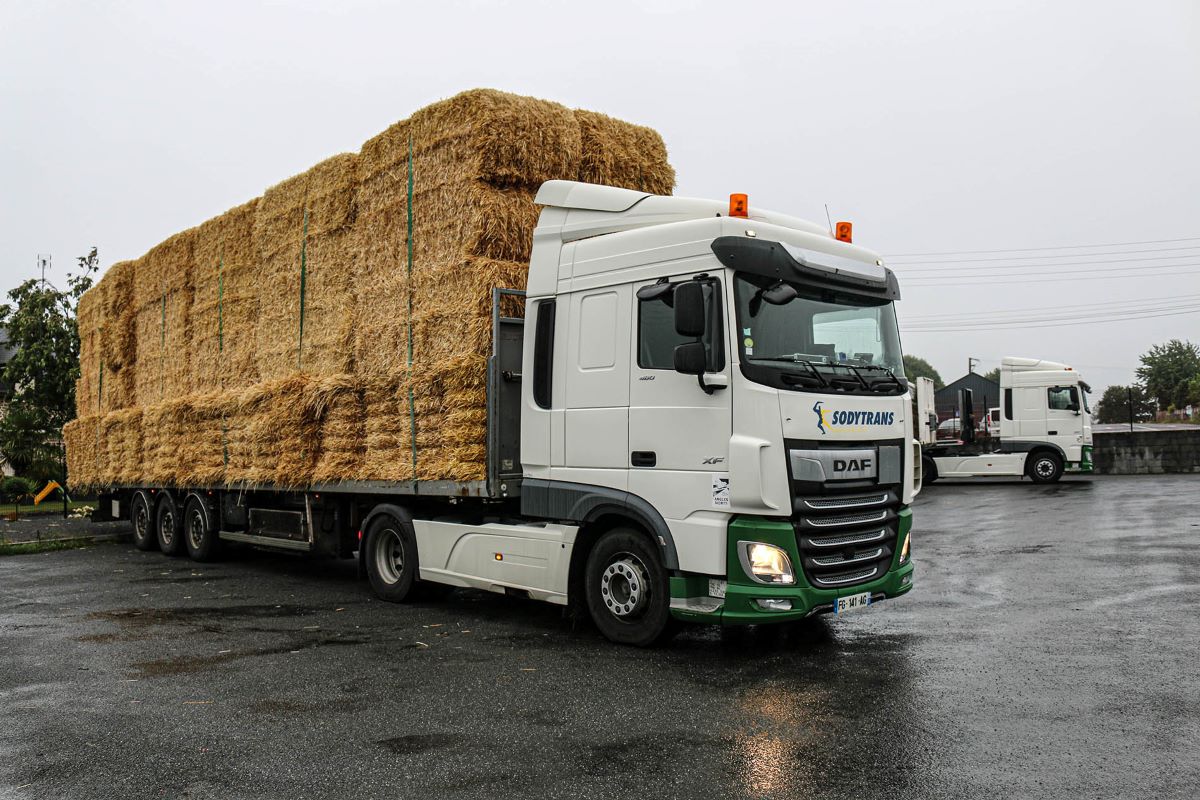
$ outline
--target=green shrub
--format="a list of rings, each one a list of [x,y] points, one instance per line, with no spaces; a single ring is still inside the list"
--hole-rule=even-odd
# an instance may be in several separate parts
[[[14,503],[31,495],[35,490],[32,482],[21,476],[9,476],[0,481],[0,500],[6,503]]]

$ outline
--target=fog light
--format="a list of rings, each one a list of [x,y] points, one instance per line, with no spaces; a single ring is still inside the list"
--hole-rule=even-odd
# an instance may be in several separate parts
[[[901,584],[902,586],[910,584],[912,576],[911,573],[904,575],[901,579]]]
[[[906,536],[900,553],[899,564],[904,565],[909,559],[910,551],[911,533]]]
[[[756,602],[761,609],[771,611],[788,611],[792,609],[792,601],[789,599],[757,599]]]
[[[737,546],[742,567],[746,575],[758,583],[777,585],[788,585],[796,583],[790,559],[784,550],[774,545],[758,542],[739,541]]]

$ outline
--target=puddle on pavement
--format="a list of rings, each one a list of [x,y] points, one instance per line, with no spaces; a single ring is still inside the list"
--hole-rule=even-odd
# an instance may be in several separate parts
[[[138,677],[153,677],[201,672],[226,663],[252,657],[276,655],[325,647],[351,646],[370,642],[370,637],[353,635],[337,635],[326,637],[289,642],[278,646],[240,650],[201,656],[181,656],[133,663],[132,666],[137,672]]]
[[[418,754],[452,746],[462,741],[463,737],[456,734],[419,734],[396,737],[377,741],[377,743],[385,749],[395,754],[406,755]]]

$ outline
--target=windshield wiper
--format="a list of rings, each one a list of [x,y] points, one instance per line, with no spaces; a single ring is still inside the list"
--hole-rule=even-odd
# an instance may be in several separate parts
[[[905,388],[892,369],[884,366],[872,364],[860,366],[861,369],[874,370],[879,370],[885,372],[887,377],[894,383],[897,388]]]
[[[778,362],[792,364],[802,365],[806,367],[816,379],[821,387],[828,387],[829,383],[812,362],[808,360],[797,359],[790,357],[775,356],[777,357],[752,357],[753,360]],[[802,377],[798,375],[793,377]]]

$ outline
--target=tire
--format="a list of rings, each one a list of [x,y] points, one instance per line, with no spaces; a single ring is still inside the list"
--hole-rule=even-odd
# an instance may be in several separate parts
[[[411,527],[389,514],[383,514],[373,520],[367,532],[365,544],[365,559],[366,569],[372,589],[379,598],[389,602],[403,602],[412,596],[418,570],[417,552]]]
[[[1061,457],[1052,451],[1043,450],[1034,452],[1028,457],[1026,471],[1030,478],[1036,483],[1053,483],[1059,480],[1063,472],[1063,463]]]
[[[187,553],[191,559],[200,562],[214,561],[219,553],[220,543],[216,526],[212,524],[211,512],[199,497],[192,496],[187,499],[183,519],[183,537]]]
[[[922,466],[923,471],[922,476],[922,485],[930,485],[934,483],[938,480],[938,473],[936,464],[933,459],[928,457],[923,459]]]
[[[143,551],[158,549],[158,543],[155,531],[156,530],[150,502],[145,492],[139,491],[134,494],[131,506],[130,517],[133,528],[133,543],[136,548]]]
[[[156,509],[155,522],[155,530],[159,549],[167,556],[178,556],[183,554],[185,550],[182,519],[176,503],[169,493],[163,492],[160,496]]]
[[[665,640],[672,631],[668,577],[657,550],[646,536],[627,528],[616,528],[603,534],[589,553],[585,568],[585,594],[590,615],[603,635],[615,643],[646,647]]]

